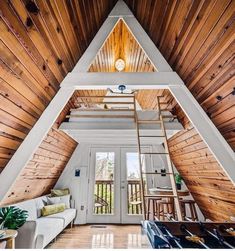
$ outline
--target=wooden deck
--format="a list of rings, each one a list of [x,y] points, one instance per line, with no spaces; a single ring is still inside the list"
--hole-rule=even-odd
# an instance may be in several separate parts
[[[114,248],[123,249],[131,248],[132,249],[151,248],[146,235],[141,234],[141,226],[131,225],[86,225],[84,226],[76,226],[71,229],[69,228],[65,229],[58,237],[56,241],[50,244],[49,244],[47,248],[54,249],[71,249],[75,248],[80,249],[107,248],[112,249]]]

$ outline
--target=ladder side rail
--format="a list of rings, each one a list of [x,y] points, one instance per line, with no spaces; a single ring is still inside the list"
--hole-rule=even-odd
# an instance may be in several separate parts
[[[168,168],[169,173],[172,173],[168,176],[170,176],[170,179],[172,187],[173,195],[175,196],[174,198],[174,202],[176,210],[178,221],[182,221],[182,213],[180,204],[179,199],[179,197],[176,185],[174,175],[174,170],[170,156],[169,148],[168,144],[166,131],[162,114],[161,115],[161,111],[159,99],[157,96],[157,102],[159,109],[159,116],[161,123],[161,127],[164,138],[164,142],[165,150],[168,154],[166,156],[167,160]]]
[[[145,221],[146,219],[146,211],[145,194],[145,188],[143,176],[142,164],[141,155],[141,154],[140,136],[139,129],[138,116],[136,108],[136,99],[134,95],[134,100],[135,120],[137,135],[138,153],[139,164],[140,174],[140,183],[141,195],[142,205],[143,217]]]

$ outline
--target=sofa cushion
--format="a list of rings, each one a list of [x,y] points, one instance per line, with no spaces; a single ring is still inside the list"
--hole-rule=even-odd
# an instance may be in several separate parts
[[[65,211],[55,214],[44,217],[47,218],[56,218],[63,219],[64,223],[64,227],[65,227],[75,218],[76,214],[76,209],[70,208],[71,209],[66,209]]]
[[[59,218],[55,218],[41,217],[36,220],[37,224],[36,232],[36,236],[41,235],[43,236],[43,247],[44,247],[52,241],[63,229],[64,224],[64,220]]]

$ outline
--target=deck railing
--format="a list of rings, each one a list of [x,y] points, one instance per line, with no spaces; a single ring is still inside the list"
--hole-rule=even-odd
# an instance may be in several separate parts
[[[114,212],[114,184],[113,180],[96,180],[95,187],[95,202],[94,213],[97,214],[113,214]],[[128,201],[128,214],[141,214],[142,212],[140,193],[140,181],[138,180],[128,180],[127,185],[127,196],[126,200]]]

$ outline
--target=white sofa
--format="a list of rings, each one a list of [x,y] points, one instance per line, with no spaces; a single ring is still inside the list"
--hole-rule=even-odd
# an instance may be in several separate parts
[[[18,231],[18,235],[16,239],[16,248],[31,248],[29,249],[38,248],[43,248],[47,246],[65,227],[72,223],[75,218],[76,214],[76,209],[72,208],[67,208],[63,212],[43,217],[39,217],[41,208],[43,204],[42,202],[47,200],[46,195],[38,198],[30,200],[15,204],[13,205],[28,211],[29,215],[27,221]]]

